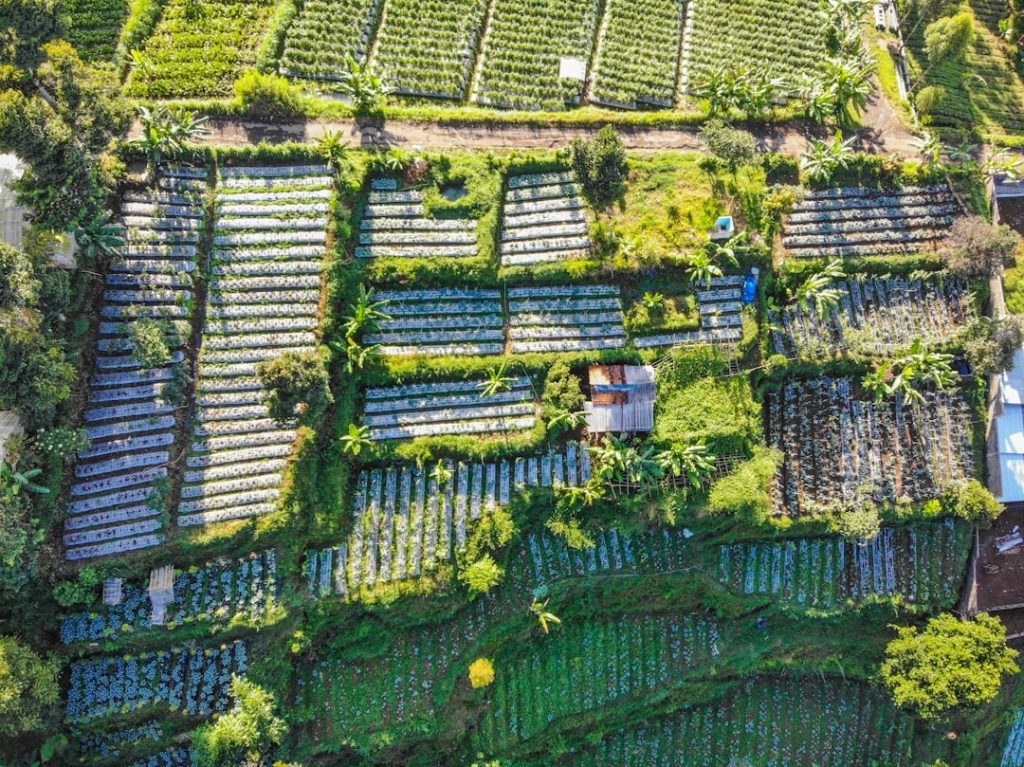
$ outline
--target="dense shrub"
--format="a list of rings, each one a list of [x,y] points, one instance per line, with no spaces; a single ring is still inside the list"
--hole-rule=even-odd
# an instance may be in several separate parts
[[[571,146],[571,154],[574,168],[583,188],[584,194],[592,204],[599,208],[606,207],[624,195],[628,164],[624,146],[620,137],[613,127],[609,125],[599,130],[594,139],[588,142],[580,139],[574,140]]]
[[[197,767],[235,767],[244,759],[259,763],[259,757],[268,755],[269,750],[281,741],[286,731],[286,723],[276,715],[276,702],[273,695],[253,682],[236,677],[231,682],[230,692],[235,704],[231,710],[217,718],[214,723],[201,727],[192,734],[193,752],[193,764]]]
[[[1024,345],[1024,321],[1020,317],[1012,316],[996,319],[982,316],[977,318],[958,332],[955,341],[963,347],[966,359],[976,374],[984,376],[999,374],[1012,369],[1015,353]]]
[[[713,485],[709,495],[708,504],[710,510],[716,514],[730,514],[757,523],[763,523],[770,517],[772,510],[771,490],[775,474],[782,461],[782,455],[778,450],[764,447],[757,447],[752,458],[739,464],[732,473],[720,479]]]
[[[486,594],[500,581],[504,574],[503,570],[489,554],[485,554],[463,569],[459,576],[460,580],[466,585],[472,594]]]
[[[311,421],[316,420],[333,400],[329,387],[329,376],[324,352],[287,352],[276,358],[259,363],[257,370],[261,383],[268,392],[266,400],[270,416],[279,421],[286,421],[300,415]]]
[[[304,113],[306,99],[300,90],[282,76],[274,74],[264,74],[255,70],[249,70],[239,77],[234,86],[234,93],[240,105],[250,117],[272,119],[287,119],[301,117]]]
[[[31,649],[10,636],[0,636],[0,735],[13,736],[23,732],[42,729],[45,711],[57,701],[59,693],[58,666],[55,660],[44,660]]]

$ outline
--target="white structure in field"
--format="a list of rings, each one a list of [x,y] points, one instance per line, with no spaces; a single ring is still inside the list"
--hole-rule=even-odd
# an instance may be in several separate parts
[[[1024,349],[1016,351],[1013,369],[995,378],[991,392],[990,417],[988,441],[989,487],[1001,503],[1024,505]]]
[[[656,393],[655,370],[652,366],[606,365],[593,365],[589,367],[590,401],[583,403],[590,433],[611,433],[616,434],[650,432],[653,428]]]
[[[571,79],[581,81],[586,81],[587,65],[587,60],[582,58],[574,57],[563,57],[560,59],[559,76],[562,79]]]
[[[17,157],[12,154],[0,154],[0,241],[18,249],[22,246],[24,231],[27,225],[26,219],[27,210],[16,203],[13,185],[23,174],[24,169]]]

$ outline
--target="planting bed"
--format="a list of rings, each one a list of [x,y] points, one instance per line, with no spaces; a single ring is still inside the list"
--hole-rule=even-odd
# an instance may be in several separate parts
[[[952,484],[974,476],[971,440],[972,412],[962,397],[941,392],[926,394],[926,403],[912,407],[901,400],[880,404],[855,396],[854,385],[846,379],[820,379],[787,382],[782,391],[766,395],[766,439],[783,452],[785,459],[778,477],[775,497],[776,513],[794,515],[811,512],[834,503],[853,508],[868,499],[893,502],[899,499],[922,501],[935,497]]]
[[[366,390],[363,424],[368,427],[370,440],[385,440],[438,435],[480,434],[523,430],[533,427],[536,421],[532,384],[528,378],[517,378],[511,385],[511,390],[485,395],[484,390],[487,385],[486,379],[377,388]]]
[[[150,66],[134,68],[127,84],[128,95],[141,98],[208,97],[230,95],[237,76],[255,64],[257,50],[265,32],[276,4],[275,0],[206,0],[200,3],[189,0],[165,0],[154,32],[142,47],[142,54]]]
[[[579,187],[570,171],[512,176],[508,178],[503,214],[500,250],[502,266],[517,266],[589,257],[591,247],[587,220]]]
[[[382,75],[384,82],[400,95],[461,100],[465,98],[472,72],[475,55],[488,5],[487,0],[388,0],[378,35],[373,64]]]
[[[540,641],[527,644],[513,659],[504,659],[496,665],[496,681],[488,689],[488,704],[474,739],[474,749],[493,755],[522,742],[542,735],[549,726],[566,717],[601,709],[627,697],[648,695],[687,676],[701,675],[719,652],[719,628],[716,620],[692,615],[625,616],[570,623]]]
[[[516,353],[539,352],[560,352],[623,348],[626,342],[619,288],[615,286],[590,285],[575,287],[512,288],[508,290],[511,352]]]
[[[598,22],[598,3],[593,0],[492,0],[490,22],[483,41],[482,62],[474,99],[479,104],[500,107],[556,110],[581,103],[584,82],[573,79],[560,79],[560,58],[565,57],[580,59],[585,69],[590,59]]]
[[[306,572],[309,591],[317,596],[346,595],[363,585],[411,579],[433,570],[438,563],[452,560],[453,548],[465,547],[468,526],[497,506],[509,503],[513,493],[529,487],[576,486],[585,484],[590,479],[590,459],[585,445],[570,442],[561,450],[540,456],[521,457],[494,463],[463,464],[445,463],[446,474],[413,464],[361,471],[355,487],[353,531],[343,545],[307,552]]]
[[[356,258],[398,257],[407,258],[467,257],[477,255],[477,221],[462,219],[433,219],[424,217],[423,192],[417,189],[398,189],[395,180],[383,178],[371,181],[371,189],[360,227],[359,244],[355,249]]]
[[[695,0],[686,9],[691,20],[683,45],[683,86],[692,88],[721,68],[746,71],[752,74],[764,73],[775,77],[790,78],[821,73],[826,57],[826,36],[827,24],[824,6],[814,0]]]
[[[177,176],[172,174],[161,177],[157,191],[125,193],[122,223],[126,232],[122,259],[117,259],[106,276],[96,361],[84,417],[89,445],[79,452],[64,529],[65,558],[82,560],[155,546],[163,541],[160,516],[164,502],[163,492],[179,406],[163,398],[164,388],[184,373],[185,355],[179,339],[189,337],[188,321],[192,308],[192,278],[202,222],[201,194],[205,181]],[[174,346],[169,364],[147,369],[132,358],[132,345],[126,334],[139,318],[165,319],[178,324],[178,332],[168,335]],[[183,171],[184,176],[198,175],[200,171]]]
[[[786,218],[783,235],[783,244],[795,257],[824,258],[915,253],[933,250],[936,242],[942,239],[960,209],[947,186],[938,185],[925,187],[906,187],[895,190],[875,188],[853,187],[813,191],[795,205],[792,213]]]
[[[796,305],[769,314],[775,351],[791,357],[822,357],[840,350],[886,354],[904,348],[917,338],[930,345],[948,342],[956,331],[975,316],[968,285],[962,280],[950,277],[931,280],[857,275],[834,285],[842,291],[841,302],[837,311],[823,318],[812,306],[808,312]]]
[[[674,106],[677,87],[677,74],[686,2],[682,0],[608,0],[605,7],[604,31],[595,54],[594,79],[590,95],[591,102],[614,107],[634,109],[639,105],[669,108]]]
[[[143,746],[149,741],[159,741],[163,735],[163,726],[158,720],[149,720],[139,725],[127,727],[105,732],[95,733],[87,733],[81,736],[76,744],[78,752],[85,757],[98,760],[105,759],[116,759],[122,755],[122,749],[131,749]]]
[[[191,751],[183,747],[175,747],[168,750],[157,753],[132,762],[128,767],[192,767],[192,762]]]
[[[126,18],[128,7],[126,0],[65,0],[63,8],[69,21],[68,38],[84,61],[93,62],[104,62],[112,60],[116,49],[122,26]]]
[[[559,762],[570,767],[676,767],[718,767],[724,764],[757,764],[766,767],[847,767],[858,764],[884,764],[893,767],[910,764],[910,749],[913,739],[913,718],[894,707],[883,690],[860,682],[820,676],[748,677],[729,696],[708,704],[682,708],[673,714],[606,735],[598,744]]]
[[[971,527],[948,520],[943,522],[906,528],[885,528],[870,543],[863,545],[838,537],[787,540],[782,542],[740,543],[719,547],[716,577],[722,584],[739,593],[771,596],[777,601],[810,608],[833,609],[849,602],[860,602],[872,596],[890,597],[898,596],[908,603],[949,605],[957,597],[971,538]]]
[[[280,590],[275,551],[267,550],[236,560],[221,560],[176,572],[173,601],[167,606],[172,624],[218,620],[227,621],[239,615],[254,621],[265,615],[268,607],[276,602]],[[68,643],[114,638],[150,628],[151,604],[146,583],[124,584],[122,603],[67,616],[61,622],[61,642]]]
[[[70,685],[67,695],[66,719],[71,722],[84,723],[117,714],[124,714],[162,704],[194,716],[208,716],[228,708],[228,688],[233,674],[244,675],[248,667],[248,652],[245,642],[236,641],[221,647],[205,648],[193,645],[182,649],[146,653],[133,656],[93,658],[72,662],[70,672]]]
[[[347,57],[352,56],[358,63],[365,63],[383,0],[304,0],[297,16],[289,26],[280,63],[282,72],[290,76],[316,80],[337,81],[347,70]]]
[[[504,321],[500,291],[475,289],[440,289],[436,290],[386,291],[377,292],[376,299],[387,302],[383,310],[391,319],[377,321],[377,332],[367,334],[363,341],[367,344],[380,344],[380,354],[392,356],[423,355],[485,355],[502,354],[504,347]]]
[[[722,344],[735,343],[742,339],[742,300],[741,290],[745,279],[742,275],[713,278],[710,285],[700,284],[696,296],[702,328],[695,330],[661,333],[635,338],[634,345],[639,348],[701,344]]]
[[[1024,707],[1018,711],[1001,758],[1000,767],[1024,767]]]
[[[270,420],[257,374],[257,364],[289,352],[307,352],[315,349],[321,277],[332,183],[329,169],[319,166],[221,168],[207,313],[200,350],[193,440],[178,510],[178,525],[190,526],[269,513],[275,508],[295,433],[294,426]]]

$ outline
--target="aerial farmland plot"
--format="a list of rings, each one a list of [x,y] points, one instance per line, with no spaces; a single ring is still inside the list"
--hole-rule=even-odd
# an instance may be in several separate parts
[[[0,506],[0,767],[1024,767],[1024,694],[1019,671],[1024,595],[1015,567],[1024,545],[1024,404],[1021,236],[1002,221],[1024,195],[1018,62],[1024,15],[1004,0],[949,4],[844,0],[132,0],[12,0],[0,8]]]

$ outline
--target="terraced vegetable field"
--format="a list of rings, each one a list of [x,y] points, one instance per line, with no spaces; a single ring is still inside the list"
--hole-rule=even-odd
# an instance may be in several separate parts
[[[476,220],[426,218],[424,214],[423,193],[420,189],[399,189],[395,179],[382,178],[373,180],[363,218],[360,224],[359,243],[355,249],[356,258],[415,258],[470,257],[478,254],[477,224]]]
[[[775,497],[776,513],[794,515],[807,513],[835,503],[850,507],[869,498],[879,502],[906,498],[919,502],[935,497],[952,484],[973,477],[972,412],[962,397],[941,392],[925,394],[925,404],[912,407],[900,400],[879,404],[857,395],[854,384],[845,379],[820,379],[788,382],[781,392],[766,395],[766,440],[783,452],[785,459],[777,481]]]
[[[715,277],[707,288],[695,292],[701,324],[700,330],[655,333],[634,338],[634,345],[639,348],[701,344],[728,344],[740,341],[743,335],[741,311],[742,307],[742,288],[745,278],[741,276]]]
[[[510,345],[513,353],[596,350],[622,348],[626,343],[618,286],[593,285],[576,287],[510,288],[507,293],[510,318]]]
[[[598,3],[593,0],[492,0],[490,22],[483,41],[481,66],[473,100],[479,104],[500,107],[559,110],[582,101],[583,81],[560,78],[560,58],[565,57],[579,59],[585,69],[591,57],[598,21]]]
[[[181,340],[189,336],[188,321],[192,312],[192,281],[203,215],[201,196],[206,171],[182,170],[163,175],[156,191],[130,192],[125,194],[122,223],[125,228],[124,258],[115,262],[106,278],[95,369],[90,382],[89,405],[83,416],[90,444],[79,452],[63,538],[66,559],[83,560],[155,546],[162,542],[163,493],[157,489],[167,482],[170,448],[175,439],[178,404],[163,398],[164,390],[184,372],[185,354]],[[172,351],[168,363],[149,368],[133,356],[133,345],[128,335],[134,325],[141,319],[165,320],[176,325],[164,330]]]
[[[823,258],[905,254],[932,251],[936,242],[942,239],[960,209],[948,186],[939,185],[926,187],[902,187],[894,191],[875,188],[851,187],[813,191],[796,204],[784,224],[783,245],[796,257]]]
[[[519,743],[541,736],[547,728],[565,717],[598,710],[630,697],[643,696],[688,676],[704,673],[719,651],[719,627],[716,620],[699,616],[622,616],[617,619],[602,619],[575,623],[524,648],[520,654],[499,664],[494,685],[488,689],[488,704],[474,739],[474,748],[483,753],[498,754]]]
[[[783,542],[747,543],[724,545],[719,548],[716,576],[719,582],[738,593],[754,595],[769,595],[780,602],[808,608],[833,609],[848,603],[857,603],[871,596],[899,596],[909,603],[948,605],[956,599],[970,546],[971,528],[947,519],[944,523],[905,528],[886,528],[866,546],[840,538],[791,539]]]
[[[488,382],[483,379],[466,381],[372,388],[366,390],[363,423],[368,428],[370,440],[387,440],[426,436],[461,434],[482,434],[517,431],[531,428],[536,422],[532,385],[528,378],[516,378],[507,391],[484,394]]]
[[[153,33],[142,46],[142,53],[149,66],[134,68],[126,86],[129,95],[141,98],[206,97],[230,95],[235,81],[241,73],[255,64],[256,54],[276,4],[273,0],[210,0],[200,3],[189,0],[165,0],[160,18]]]
[[[67,720],[76,723],[94,722],[110,715],[144,710],[163,704],[195,716],[206,716],[226,710],[229,702],[227,691],[232,674],[244,675],[248,668],[249,659],[246,642],[236,641],[220,647],[204,648],[199,646],[120,657],[102,657],[76,661],[71,664],[69,689],[67,695]]]
[[[595,56],[594,74],[590,97],[591,102],[620,108],[635,109],[640,105],[672,109],[676,99],[678,67],[686,4],[685,0],[607,0],[605,7],[604,34],[600,38]]]
[[[325,81],[338,81],[347,69],[347,60],[349,56],[362,64],[367,58],[374,31],[384,0],[304,0],[297,16],[289,26],[280,62],[281,72],[293,77]]]
[[[65,0],[63,5],[68,21],[68,39],[85,62],[106,62],[112,60],[117,46],[122,26],[127,16],[128,4],[126,0]]]
[[[805,74],[815,74],[821,72],[826,56],[826,17],[823,4],[810,0],[696,0],[687,7],[691,25],[683,42],[682,87],[691,89],[721,68],[766,74],[789,79]]]
[[[776,352],[787,356],[824,357],[841,350],[882,354],[896,352],[918,337],[927,345],[945,343],[976,315],[968,285],[961,279],[950,277],[925,280],[896,277],[879,278],[866,275],[854,275],[834,285],[842,292],[839,310],[823,318],[812,306],[806,311],[797,304],[769,313],[773,343]]]
[[[500,250],[502,266],[521,266],[555,261],[587,258],[590,254],[591,244],[588,232],[589,228],[579,185],[570,171],[517,175],[508,177],[503,215]]]
[[[1020,767],[1024,766],[1024,709],[1020,709],[1009,734],[1002,756],[1000,763],[1000,767]]]
[[[353,531],[342,545],[307,552],[306,569],[308,590],[317,596],[348,595],[361,587],[416,578],[452,558],[453,550],[465,547],[468,530],[483,514],[509,502],[514,493],[528,487],[579,486],[590,480],[590,457],[585,445],[570,442],[561,450],[538,456],[526,456],[495,463],[446,463],[444,473],[411,464],[362,471],[355,485]]]
[[[463,100],[467,92],[487,6],[487,0],[387,0],[372,63],[382,73],[384,81],[398,94],[410,96]]]
[[[269,606],[276,602],[281,586],[274,549],[235,560],[220,560],[176,573],[172,602],[168,606],[169,621],[175,624],[220,620],[225,622],[236,616],[243,616],[250,620],[255,620],[265,615]],[[146,583],[136,582],[123,585],[123,599],[119,604],[69,615],[60,622],[61,641],[66,644],[114,638],[152,628],[150,618],[152,608]]]
[[[913,738],[913,719],[893,706],[882,690],[857,681],[846,681],[836,677],[755,677],[744,680],[730,696],[710,704],[683,708],[673,714],[606,735],[598,745],[558,762],[571,767],[654,767],[718,767],[723,764],[758,764],[767,767],[847,767],[854,764],[880,763],[896,767],[910,763],[910,749]]]
[[[311,351],[315,346],[322,263],[326,250],[326,231],[333,184],[329,169],[319,166],[221,168],[211,270],[211,283],[200,353],[193,438],[178,510],[178,525],[193,526],[273,512],[296,433],[293,425],[279,424],[269,417],[256,371],[257,363],[285,353]]]

